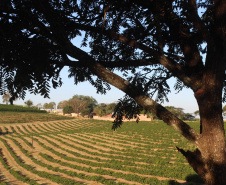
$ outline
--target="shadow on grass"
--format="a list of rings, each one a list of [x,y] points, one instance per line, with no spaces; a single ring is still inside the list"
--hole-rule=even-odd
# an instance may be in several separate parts
[[[180,183],[172,180],[170,181],[169,181],[168,185],[204,185],[204,183],[202,179],[197,175],[195,174],[191,174],[193,175],[188,175],[185,180],[188,182],[184,183]]]
[[[6,131],[8,132],[0,132],[0,135],[6,135],[14,133],[15,132],[10,132]]]

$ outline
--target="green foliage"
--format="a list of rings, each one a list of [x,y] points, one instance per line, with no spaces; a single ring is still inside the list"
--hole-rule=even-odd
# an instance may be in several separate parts
[[[56,105],[55,102],[51,102],[49,103],[45,103],[43,106],[44,109],[54,109]]]
[[[31,107],[33,104],[34,103],[30,100],[25,101],[27,102],[23,102],[29,107]]]
[[[103,103],[102,103],[100,104],[99,104],[95,107],[94,112],[96,114],[100,116],[108,115],[106,114],[106,110],[107,104]]]
[[[81,95],[74,95],[71,99],[62,101],[58,103],[58,108],[60,108],[64,109],[64,107],[69,106],[71,106],[73,109],[75,113],[81,113],[82,116],[89,115],[93,112],[94,108],[97,104],[97,102],[93,97]]]
[[[63,109],[67,104],[67,100],[62,100],[64,101],[60,101],[57,106],[57,109]]]
[[[118,104],[116,103],[112,103],[108,104],[103,103],[99,104],[98,104],[93,111],[96,115],[103,116],[111,114],[113,114],[116,106]]]
[[[195,118],[192,114],[188,113],[184,113],[183,109],[182,108],[178,108],[173,106],[168,106],[164,107],[166,108],[172,113],[180,119],[183,120],[193,120]]]
[[[75,95],[71,98],[74,99],[76,99],[80,100],[84,102],[87,102],[87,106],[82,109],[81,112],[84,112],[82,113],[86,112],[87,114],[88,115],[93,112],[94,109],[97,104],[96,98],[95,100],[92,96],[76,95]]]
[[[198,110],[194,112],[195,117],[196,116],[199,115],[199,110]],[[224,110],[223,111],[224,113]]]
[[[8,105],[0,104],[0,111],[4,111],[19,112],[33,112],[42,113],[46,113],[46,111],[42,110],[40,110],[34,107],[32,108],[20,106],[14,105]]]
[[[191,115],[193,114],[188,113],[184,113],[182,121],[183,120],[187,120],[191,121],[195,119],[195,116]]]
[[[74,112],[73,108],[70,106],[65,106],[63,109],[63,113],[65,114],[69,114]]]
[[[81,112],[81,114],[83,117],[87,115],[90,116],[92,115],[89,113],[92,113],[88,110],[90,109],[83,109]]]

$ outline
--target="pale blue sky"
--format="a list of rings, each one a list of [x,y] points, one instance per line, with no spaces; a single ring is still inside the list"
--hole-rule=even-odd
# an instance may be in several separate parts
[[[65,100],[67,100],[76,94],[81,95],[91,96],[96,99],[99,103],[111,103],[123,97],[124,93],[121,91],[112,86],[111,85],[112,89],[108,91],[106,95],[97,94],[95,89],[92,85],[87,82],[79,83],[78,85],[74,85],[74,83],[73,78],[68,79],[68,73],[67,68],[66,68],[62,70],[61,75],[63,81],[63,85],[59,88],[55,89],[52,88],[50,92],[50,99],[41,97],[40,95],[27,94],[27,95],[24,101],[20,99],[16,101],[15,100],[15,104],[22,105],[24,105],[24,102],[29,99],[33,101],[34,105],[37,105],[38,103],[45,104],[43,103],[48,103],[52,101],[56,103],[57,105],[60,101]],[[175,93],[177,92],[172,89],[172,91],[169,95],[169,103],[162,104],[166,106],[170,105],[183,108],[185,112],[189,113],[193,113],[194,111],[198,110],[198,107],[192,91],[189,89],[185,89],[179,93],[177,94]],[[174,84],[174,82],[172,79],[170,82],[172,88]],[[2,103],[2,99],[1,98],[0,103]]]

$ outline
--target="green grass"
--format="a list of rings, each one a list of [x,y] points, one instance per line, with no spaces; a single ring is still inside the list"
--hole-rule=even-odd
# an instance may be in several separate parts
[[[38,108],[33,107],[29,108],[31,107],[26,107],[18,105],[10,105],[0,104],[0,111],[3,112],[1,111],[14,112],[33,112],[42,113],[46,113],[46,111],[37,109]]]
[[[202,181],[187,163],[183,156],[177,151],[175,146],[181,147],[186,150],[191,150],[195,148],[187,142],[187,141],[172,129],[161,121],[145,122],[127,122],[120,128],[115,131],[111,129],[112,123],[109,121],[87,120],[74,119],[74,120],[51,122],[42,124],[38,123],[20,126],[14,125],[7,127],[11,130],[10,134],[2,135],[3,142],[8,146],[5,140],[10,140],[16,144],[20,149],[24,156],[29,157],[35,164],[35,166],[28,166],[25,161],[21,161],[16,154],[13,148],[8,147],[8,150],[11,150],[11,155],[17,160],[19,165],[37,175],[63,184],[64,180],[61,175],[56,180],[54,175],[43,171],[41,172],[33,170],[39,166],[45,167],[54,173],[58,172],[69,176],[91,181],[95,181],[104,184],[128,184],[123,182],[118,182],[117,179],[122,179],[136,183],[145,184],[158,184],[171,185],[179,183],[172,180],[160,180],[151,176],[155,176],[183,180],[187,180],[191,184],[198,184]],[[29,154],[36,151],[32,147],[31,136],[38,145],[42,146],[43,150],[39,151],[39,156],[49,162],[49,164]],[[198,130],[199,128],[197,123],[188,123],[193,127]],[[74,183],[68,179],[65,179],[65,183]],[[21,144],[18,139],[22,140],[24,143]],[[25,149],[25,145],[31,149]],[[54,158],[58,155],[59,159]]]
[[[184,157],[177,151],[176,146],[187,150],[193,150],[196,148],[188,142],[185,138],[161,121],[145,122],[127,122],[123,123],[122,127],[114,131],[111,128],[113,122],[107,121],[73,119],[75,120],[64,120],[53,122],[37,123],[7,126],[7,125],[0,127],[3,131],[9,129],[10,131],[0,136],[1,140],[8,149],[12,157],[16,160],[18,165],[41,177],[63,184],[71,184],[75,183],[71,178],[79,178],[82,183],[83,180],[90,181],[95,181],[104,184],[130,184],[126,182],[145,184],[170,185],[180,184],[172,179],[183,180],[187,180],[188,184],[200,185],[201,180],[189,165]],[[21,174],[14,174],[18,180],[25,181],[30,181],[22,170]],[[199,131],[199,126],[198,122],[187,122],[190,126]],[[40,166],[52,171],[52,173],[42,170],[37,170]],[[33,165],[26,164],[26,157],[33,161]],[[173,180],[167,179],[160,180],[156,177],[170,178]],[[18,148],[13,147],[10,143],[14,143]],[[18,155],[18,151],[24,153]],[[39,145],[43,149],[38,149]],[[53,175],[59,172],[59,175]],[[33,149],[33,142],[35,144]]]

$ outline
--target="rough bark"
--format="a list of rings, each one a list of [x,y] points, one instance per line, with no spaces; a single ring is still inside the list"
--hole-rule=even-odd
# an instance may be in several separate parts
[[[195,93],[195,97],[197,100],[199,108],[201,121],[202,121],[202,131],[201,136],[197,142],[198,149],[194,152],[186,152],[179,150],[187,159],[190,164],[199,175],[203,178],[207,185],[226,185],[226,152],[225,133],[223,120],[222,113],[222,92],[225,70],[225,55],[224,53],[226,48],[223,40],[222,42],[222,35],[214,34],[213,33],[214,37],[209,40],[207,50],[208,48],[207,55],[205,66],[205,69],[202,81],[202,87]]]
[[[215,1],[215,20],[216,24],[212,27],[211,32],[212,37],[208,40],[207,55],[205,67],[205,71],[203,77],[202,88],[198,90],[195,94],[199,107],[201,120],[202,120],[202,133],[200,138],[198,142],[198,148],[199,148],[204,166],[205,173],[198,171],[197,172],[206,182],[206,184],[211,185],[221,185],[226,184],[226,152],[225,133],[223,120],[222,115],[222,91],[225,72],[226,50],[226,28],[225,19],[226,1]]]

